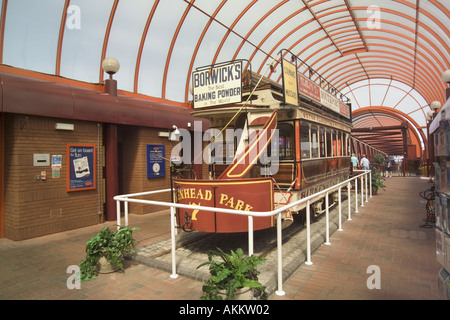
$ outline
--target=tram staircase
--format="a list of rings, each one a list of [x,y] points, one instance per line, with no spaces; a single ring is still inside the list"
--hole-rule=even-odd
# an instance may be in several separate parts
[[[207,255],[209,250],[220,248],[226,252],[240,248],[248,253],[248,233],[209,233],[192,231],[194,232],[181,232],[176,235],[176,256],[177,274],[200,282],[209,279],[209,272],[206,266],[197,269],[198,265],[208,260]],[[282,236],[283,241],[282,254],[283,282],[291,275],[306,261],[307,253],[306,229],[302,224],[299,217],[294,216],[294,222],[289,226],[283,229]],[[264,285],[269,296],[277,290],[277,241],[276,228],[254,231],[254,254],[267,259],[259,268],[259,281]],[[172,272],[171,249],[171,240],[169,236],[168,238],[136,248],[137,253],[128,258],[141,264],[169,272]],[[325,216],[321,215],[311,226],[311,250],[312,254],[326,242],[326,223]],[[337,204],[329,213],[329,233],[330,237],[338,228],[339,224],[338,209]],[[342,225],[348,219],[348,201],[346,193],[342,193],[341,216]],[[354,202],[351,209],[351,213],[355,211]]]

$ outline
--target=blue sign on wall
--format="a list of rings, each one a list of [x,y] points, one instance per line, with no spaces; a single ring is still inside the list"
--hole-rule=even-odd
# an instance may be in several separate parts
[[[165,175],[165,146],[158,144],[147,144],[147,178],[164,177]]]

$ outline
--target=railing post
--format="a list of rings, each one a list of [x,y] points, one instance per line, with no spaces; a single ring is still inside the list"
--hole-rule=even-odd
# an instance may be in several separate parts
[[[327,191],[325,197],[326,215],[326,238],[325,245],[330,245],[329,238],[329,194]]]
[[[340,186],[338,190],[338,208],[339,222],[338,231],[342,231],[342,216],[341,195],[341,190],[342,186]]]
[[[128,225],[128,201],[124,201],[124,217],[125,223],[124,221],[126,228]]]
[[[306,218],[307,244],[307,259],[305,263],[307,265],[312,265],[311,258],[311,242],[310,219],[310,200],[307,200],[306,211]]]
[[[248,255],[251,256],[253,255],[254,251],[253,232],[253,217],[249,215],[248,218]]]
[[[361,205],[359,206],[364,207],[364,175],[361,175],[360,180],[361,178]]]
[[[285,293],[282,288],[282,282],[283,284],[282,277],[282,230],[281,211],[277,216],[277,257],[278,277],[278,289],[275,293],[279,296],[283,296],[286,294]]]
[[[349,180],[348,184],[348,188],[347,186],[348,190],[348,219],[346,219],[350,221],[352,220],[351,217],[351,183]]]
[[[366,171],[365,181],[365,185],[366,189],[365,193],[366,197],[366,202],[368,202],[368,181],[370,174],[371,176],[370,172],[371,171],[367,172]]]
[[[176,254],[175,235],[175,207],[171,206],[170,208],[171,228],[171,248],[172,268],[172,273],[170,276],[170,278],[174,279],[178,277],[177,273],[176,272]]]
[[[117,230],[119,230],[120,226],[120,214],[121,216],[120,207],[120,202],[118,199],[116,202],[116,214],[117,226]]]
[[[355,211],[353,212],[357,213],[359,212],[358,209],[358,178],[355,178]]]

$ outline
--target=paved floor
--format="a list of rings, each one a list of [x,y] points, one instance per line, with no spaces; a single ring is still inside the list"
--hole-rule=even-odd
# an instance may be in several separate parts
[[[395,178],[386,180],[387,189],[372,198],[348,221],[343,224],[343,231],[336,231],[330,238],[331,245],[322,245],[312,256],[313,265],[303,265],[283,283],[284,296],[271,295],[270,300],[286,300],[315,299],[328,300],[341,299],[345,300],[442,299],[437,290],[437,277],[440,265],[436,262],[434,228],[422,228],[425,203],[417,194],[430,186],[427,180],[413,177]],[[105,225],[113,226],[114,221],[103,224],[18,242],[0,238],[0,300],[68,299],[83,300],[94,299],[123,300],[127,299],[166,300],[198,300],[201,294],[201,282],[181,276],[171,280],[169,272],[146,266],[135,261],[126,261],[125,273],[102,274],[94,280],[81,283],[81,289],[69,289],[66,282],[72,274],[66,272],[69,266],[78,264],[84,257],[84,244]],[[169,219],[167,211],[143,216],[131,215],[129,225],[140,227],[135,233],[140,248],[152,242],[161,241],[169,236]],[[379,275],[380,289],[368,289],[367,282],[374,283],[375,275]],[[371,266],[379,266],[379,273],[367,270]]]

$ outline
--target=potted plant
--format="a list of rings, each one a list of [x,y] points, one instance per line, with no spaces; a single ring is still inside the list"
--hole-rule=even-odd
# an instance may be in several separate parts
[[[259,272],[256,267],[265,261],[265,259],[254,255],[250,256],[246,256],[240,247],[235,252],[231,250],[231,254],[227,254],[217,247],[217,251],[209,251],[208,256],[208,261],[199,265],[197,269],[205,265],[209,267],[210,277],[207,282],[203,282],[202,290],[205,295],[200,297],[203,300],[217,300],[250,299],[267,299],[265,288],[258,280]],[[242,296],[240,295],[246,291],[248,295]],[[221,259],[218,261],[213,258],[217,256]]]
[[[372,192],[375,196],[376,195],[378,190],[381,189],[385,189],[384,181],[385,179],[375,167],[373,167],[371,168],[372,186]]]
[[[376,154],[374,157],[374,162],[375,162],[377,166],[377,170],[378,169],[380,170],[382,165],[384,164],[385,160],[385,159],[384,155],[380,154]]]
[[[104,273],[116,271],[119,269],[123,271],[123,259],[124,255],[134,253],[134,247],[137,242],[133,237],[132,231],[139,229],[126,227],[121,227],[116,231],[111,231],[108,227],[104,227],[98,234],[90,239],[86,244],[86,258],[80,262],[80,273],[82,281],[93,279],[100,273]],[[106,261],[106,271],[101,269],[105,266]]]

